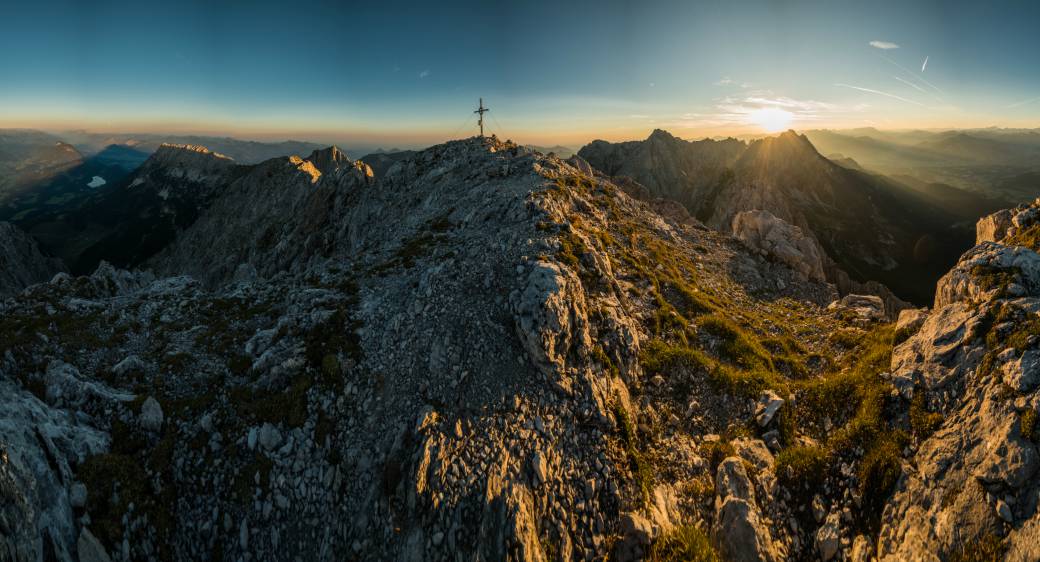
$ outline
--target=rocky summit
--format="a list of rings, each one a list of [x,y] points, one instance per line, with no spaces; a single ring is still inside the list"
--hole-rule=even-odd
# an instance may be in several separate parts
[[[705,226],[702,212],[659,199],[649,186],[579,157],[563,159],[491,137],[455,141],[380,162],[380,173],[334,148],[242,166],[198,146],[163,146],[119,189],[141,193],[162,226],[146,251],[125,231],[136,260],[131,271],[102,260],[89,276],[63,274],[34,248],[0,239],[0,258],[30,273],[2,286],[0,318],[0,560],[851,560],[1035,560],[1039,558],[1040,264],[1040,205],[1025,206],[982,219],[977,242],[938,283],[931,308],[908,308],[837,285],[813,222],[765,208],[732,208],[723,229]],[[752,157],[741,142],[712,142],[706,170]]]

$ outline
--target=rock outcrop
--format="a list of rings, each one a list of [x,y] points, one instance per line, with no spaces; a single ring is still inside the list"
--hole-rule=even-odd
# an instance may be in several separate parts
[[[806,280],[825,281],[824,255],[822,250],[814,239],[803,234],[800,228],[789,224],[778,218],[768,211],[756,210],[739,212],[732,219],[732,233],[736,238],[776,259],[802,274]]]
[[[979,221],[979,245],[965,254],[955,268],[940,280],[934,309],[905,342],[896,347],[892,357],[892,377],[903,382],[901,391],[924,403],[938,418],[928,433],[922,434],[895,493],[886,506],[878,546],[880,560],[944,560],[955,556],[966,559],[1036,560],[1040,555],[1036,539],[1040,534],[1040,511],[1036,510],[1040,489],[1036,423],[1040,407],[1040,283],[1040,257],[1033,246],[1009,245],[1016,231],[1030,227],[1028,208],[994,214]]]
[[[63,263],[58,259],[44,256],[35,240],[10,223],[0,221],[0,297],[16,294],[28,286],[50,280],[55,274],[65,271]]]

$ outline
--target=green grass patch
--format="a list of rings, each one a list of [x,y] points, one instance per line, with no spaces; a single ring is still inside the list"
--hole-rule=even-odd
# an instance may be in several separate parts
[[[978,540],[967,541],[953,550],[949,555],[948,562],[999,562],[1003,560],[1007,550],[1007,547],[1001,538],[995,535],[989,534]]]
[[[822,483],[829,468],[829,456],[826,448],[815,446],[793,446],[781,450],[777,455],[775,461],[775,472],[781,483],[796,493],[808,493],[810,497]]]
[[[1001,268],[988,265],[979,264],[972,267],[971,274],[977,278],[981,289],[985,291],[997,290],[998,297],[1006,294],[1007,287],[1011,284],[1017,282],[1021,277],[1021,269],[1016,267],[1005,268]]]
[[[653,493],[653,473],[650,464],[637,445],[638,437],[628,412],[619,399],[615,401],[612,406],[613,413],[617,422],[619,436],[624,447],[636,489],[640,496],[642,507],[649,506]]]
[[[1006,239],[1003,243],[1007,245],[1022,246],[1040,252],[1040,224],[1035,224],[1018,232],[1014,235]]]
[[[698,326],[701,331],[714,337],[718,340],[717,352],[721,359],[735,365],[748,369],[769,371],[774,372],[775,368],[768,353],[761,344],[748,337],[743,330],[730,320],[717,315],[712,315],[699,319]]]
[[[905,441],[897,433],[880,438],[868,451],[860,463],[858,470],[859,492],[862,499],[862,507],[857,514],[860,518],[863,526],[873,534],[879,532],[882,511],[901,474],[901,451]]]
[[[652,543],[646,560],[650,562],[721,562],[723,559],[707,535],[699,528],[689,525],[683,525],[675,528],[659,537]]]
[[[930,412],[927,407],[926,397],[922,389],[916,392],[911,402],[909,410],[909,419],[911,431],[914,436],[919,442],[924,440],[937,430],[943,421],[942,415],[938,413]]]
[[[1019,417],[1020,427],[1020,433],[1023,438],[1034,441],[1037,441],[1040,436],[1037,431],[1038,414],[1036,410],[1032,409],[1027,409],[1021,413]]]

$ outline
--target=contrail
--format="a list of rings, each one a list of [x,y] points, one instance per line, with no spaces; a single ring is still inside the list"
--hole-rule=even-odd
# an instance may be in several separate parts
[[[891,98],[923,107],[928,107],[923,104],[916,101],[901,97],[894,94],[872,89],[856,86],[841,83],[837,83],[835,86],[848,88],[884,96]]]
[[[925,70],[928,62],[929,57],[927,55],[924,60],[922,65],[921,70],[922,74]]]
[[[1014,108],[1040,101],[1040,96],[1025,100],[1006,106],[1006,108]]]
[[[923,93],[931,95],[930,93],[916,84],[894,75],[891,77],[901,82],[914,88]]]
[[[917,74],[909,70],[887,57],[879,54],[880,57],[891,64],[895,66],[912,77],[920,81],[933,89],[941,95],[943,96],[947,95],[943,91],[933,84],[932,84]]]

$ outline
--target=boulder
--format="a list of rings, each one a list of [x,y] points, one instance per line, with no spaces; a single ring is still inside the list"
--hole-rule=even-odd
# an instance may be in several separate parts
[[[847,294],[840,299],[831,303],[828,307],[829,310],[843,309],[852,312],[862,320],[871,321],[881,321],[887,318],[885,303],[879,296],[871,295]]]
[[[621,515],[620,526],[621,538],[615,546],[614,558],[620,562],[635,562],[644,559],[654,537],[653,524],[647,519],[638,513],[630,512]]]
[[[742,460],[737,457],[729,457],[719,464],[716,481],[716,531],[721,543],[722,551],[734,562],[768,561],[777,560],[777,555],[768,523],[764,520],[755,501],[754,488],[748,476]]]
[[[282,443],[282,436],[280,431],[273,425],[265,422],[259,431],[258,437],[258,441],[263,449],[270,451],[274,450]]]
[[[756,405],[755,415],[757,423],[761,427],[767,426],[784,403],[784,400],[777,394],[771,390],[767,390],[762,393]]]
[[[595,175],[595,172],[592,166],[584,159],[576,154],[566,160],[566,162],[575,168],[583,174],[591,177]]]
[[[801,229],[782,220],[768,211],[760,210],[738,212],[733,218],[731,225],[731,233],[751,248],[761,251],[799,273],[804,279],[821,282],[825,281],[826,277],[824,268],[825,254],[814,238],[803,233]]]
[[[852,545],[852,549],[850,557],[850,562],[870,562],[873,558],[873,547],[869,538],[863,535],[857,535],[854,540]]]
[[[141,406],[140,419],[141,426],[146,430],[154,432],[158,432],[162,427],[164,416],[162,409],[158,401],[153,397],[148,397]]]
[[[135,372],[142,372],[146,369],[146,365],[137,355],[130,355],[112,367],[112,373],[117,376],[122,377]]]
[[[976,244],[980,244],[984,242],[997,242],[1004,238],[1008,228],[1011,226],[1011,221],[1013,214],[1011,210],[1007,209],[1003,209],[978,220],[976,224]]]
[[[840,514],[837,512],[832,512],[826,518],[824,522],[817,531],[815,537],[815,543],[819,556],[823,562],[828,562],[836,556],[841,546],[840,521]]]
[[[77,553],[80,562],[111,562],[111,559],[101,542],[92,534],[88,528],[84,526],[80,531],[79,537],[77,541]]]
[[[909,308],[900,311],[895,326],[895,334],[901,334],[905,338],[917,332],[928,317],[929,313],[927,309],[917,308]]]
[[[753,466],[757,471],[772,471],[774,466],[774,458],[767,445],[763,440],[751,438],[740,438],[732,441],[731,443],[738,455]]]

